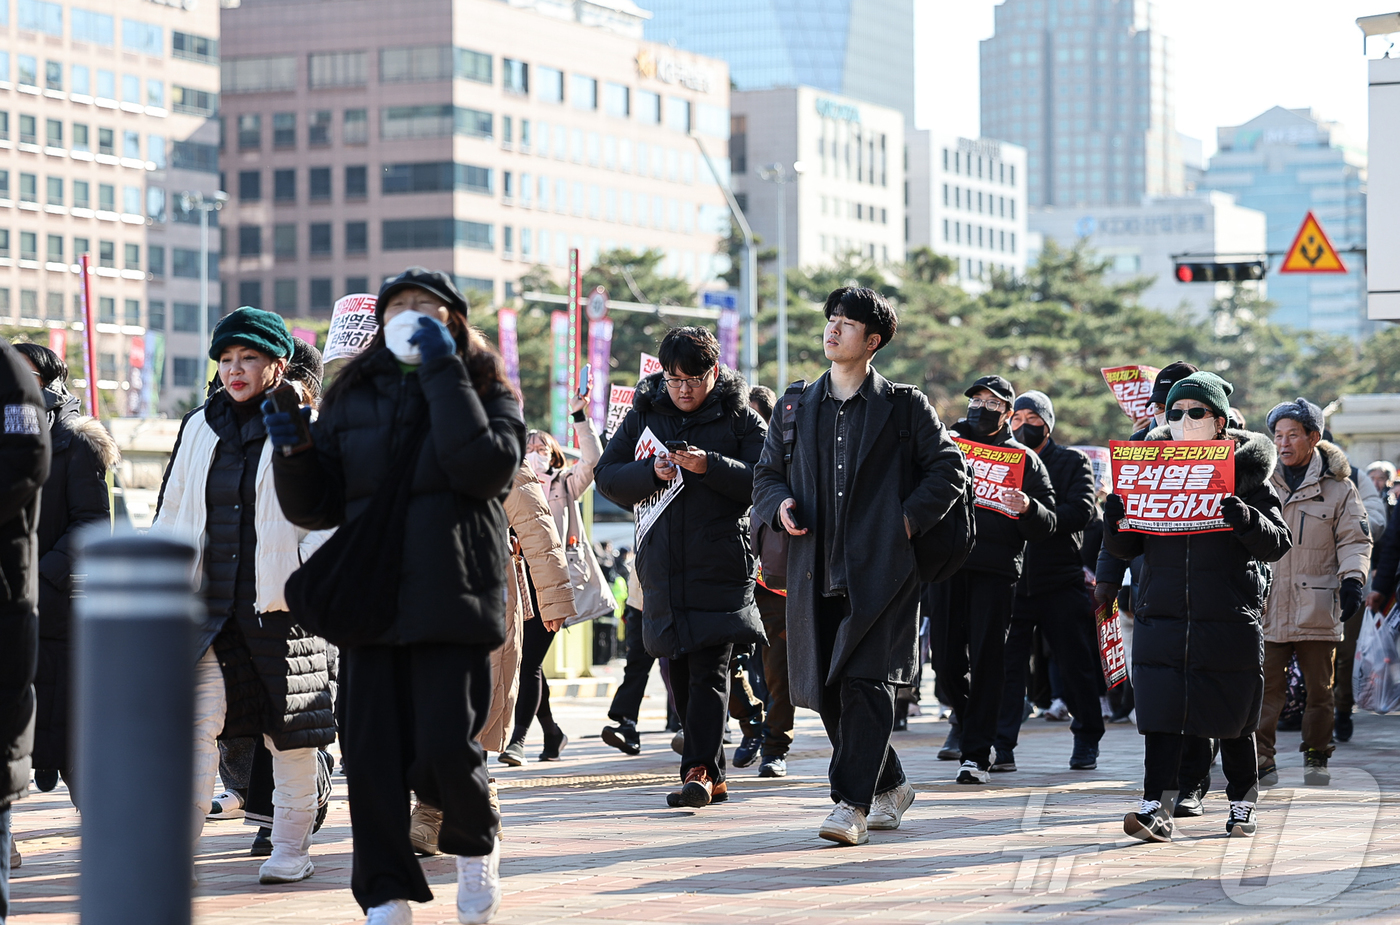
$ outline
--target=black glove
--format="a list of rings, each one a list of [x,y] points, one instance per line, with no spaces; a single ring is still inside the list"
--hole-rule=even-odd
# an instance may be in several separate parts
[[[1222,501],[1222,519],[1238,533],[1246,532],[1252,527],[1255,516],[1255,511],[1236,496],[1230,495]]]
[[[267,400],[262,406],[265,428],[272,445],[278,448],[294,446],[300,442],[301,437],[297,426],[289,412],[278,411],[274,402]],[[304,420],[310,421],[311,408],[306,405],[298,409]]]
[[[1125,509],[1122,497],[1115,494],[1110,494],[1106,497],[1103,507],[1104,518],[1106,527],[1117,531],[1119,521],[1125,516]]]
[[[1122,585],[1101,581],[1095,585],[1093,596],[1096,604],[1111,606],[1112,601],[1116,598]]]
[[[1339,597],[1341,606],[1341,621],[1345,621],[1354,615],[1360,609],[1363,599],[1363,583],[1358,578],[1347,578],[1342,581]]]

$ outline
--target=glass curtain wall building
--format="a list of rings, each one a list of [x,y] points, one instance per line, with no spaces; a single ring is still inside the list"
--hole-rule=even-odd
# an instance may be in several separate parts
[[[995,35],[981,43],[981,127],[983,136],[1009,141],[1028,149],[1028,191],[1031,207],[1103,204],[1136,204],[1145,196],[1178,196],[1184,192],[1182,156],[1174,119],[1168,40],[1153,29],[1150,0],[1006,0],[995,9]]]

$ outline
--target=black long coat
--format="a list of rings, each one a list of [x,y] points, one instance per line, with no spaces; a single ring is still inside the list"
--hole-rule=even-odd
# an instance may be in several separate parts
[[[918,659],[919,584],[913,547],[905,528],[905,517],[918,533],[934,528],[964,491],[967,477],[963,456],[921,391],[912,392],[912,457],[923,478],[906,498],[900,499],[899,474],[901,451],[891,382],[872,371],[871,395],[849,484],[846,535],[839,539],[845,555],[851,615],[838,630],[828,672],[823,674],[817,622],[817,559],[823,543],[814,531],[789,538],[787,611],[789,687],[793,704],[817,709],[824,687],[844,677],[860,677],[904,685],[912,682]],[[776,410],[755,476],[754,515],[780,531],[779,508],[789,497],[795,499],[798,523],[813,523],[820,490],[817,463],[819,448],[817,436],[818,409],[829,380],[829,372],[807,387],[799,399],[796,444],[790,468],[784,465],[780,407]]]
[[[279,502],[289,521],[313,531],[348,523],[364,511],[387,474],[397,448],[425,418],[430,426],[412,476],[401,568],[398,615],[381,644],[443,643],[497,647],[505,640],[505,585],[509,572],[508,525],[502,504],[524,455],[525,429],[518,400],[506,387],[496,385],[480,396],[459,356],[453,354],[427,362],[412,373],[403,372],[391,351],[384,347],[366,360],[363,378],[325,404],[312,428],[316,449],[288,457],[274,453],[273,465]]]
[[[50,434],[52,450],[50,472],[43,489],[37,534],[39,625],[39,659],[36,677],[37,717],[33,759],[36,769],[69,769],[71,667],[70,638],[72,579],[75,536],[86,524],[110,524],[110,497],[104,474],[118,462],[119,454],[115,442],[98,421],[80,415],[77,398],[45,389],[42,395],[51,406]]]
[[[753,491],[753,468],[762,449],[765,426],[760,416],[748,407],[747,386],[733,371],[722,368],[715,386],[700,408],[686,415],[673,405],[658,372],[646,378],[637,387],[632,408],[608,443],[596,467],[595,480],[601,494],[627,508],[651,496],[667,484],[655,476],[653,459],[635,460],[637,439],[648,427],[659,441],[682,440],[708,453],[706,474],[683,473],[684,485],[637,547],[636,566],[643,593],[643,638],[647,652],[657,657],[675,657],[718,644],[766,642],[754,596],[756,561],[749,542],[749,513]]]
[[[1262,615],[1268,588],[1267,565],[1280,559],[1292,546],[1292,537],[1269,479],[1277,456],[1271,440],[1262,434],[1232,429],[1226,433],[1236,444],[1236,495],[1255,512],[1249,529],[1180,536],[1163,536],[1118,531],[1116,523],[1105,523],[1104,548],[1122,560],[1143,556],[1142,575],[1137,581],[1132,664],[1138,731],[1180,733],[1213,738],[1235,738],[1253,733],[1260,715],[1264,685]],[[1170,440],[1170,430],[1162,426],[1148,435],[1149,440]]]
[[[1018,585],[1018,595],[1029,596],[1068,586],[1082,587],[1084,582],[1082,549],[1085,543],[1085,531],[1094,520],[1097,512],[1094,483],[1090,461],[1082,452],[1060,446],[1052,438],[1038,455],[1045,467],[1054,491],[1055,530],[1048,538],[1027,544],[1022,577]]]
[[[27,793],[29,784],[35,715],[34,681],[37,650],[37,558],[36,535],[41,490],[49,472],[50,437],[39,387],[30,368],[9,344],[0,340],[0,471],[0,810]]]

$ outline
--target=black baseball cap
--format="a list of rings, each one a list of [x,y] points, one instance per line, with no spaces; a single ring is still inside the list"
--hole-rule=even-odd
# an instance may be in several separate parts
[[[997,375],[989,375],[978,379],[965,391],[964,395],[970,398],[978,391],[984,389],[991,392],[1000,399],[1005,401],[1009,404],[1015,402],[1015,392],[1010,382],[1004,377]]]
[[[1197,366],[1181,361],[1176,361],[1161,369],[1155,380],[1149,401],[1161,405],[1165,406],[1172,387],[1176,383],[1199,370]]]
[[[384,282],[378,294],[376,302],[376,315],[382,324],[383,310],[394,294],[406,288],[414,287],[426,290],[441,299],[444,304],[461,312],[464,316],[468,314],[468,303],[447,273],[415,266],[407,269],[399,275]]]

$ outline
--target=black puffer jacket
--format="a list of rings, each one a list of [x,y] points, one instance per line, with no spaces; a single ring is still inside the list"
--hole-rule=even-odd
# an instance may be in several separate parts
[[[1018,595],[1032,595],[1067,586],[1082,586],[1084,579],[1082,555],[1086,529],[1094,519],[1096,511],[1093,473],[1088,457],[1076,450],[1062,447],[1050,439],[1039,456],[1047,471],[1054,491],[1056,523],[1053,534],[1047,539],[1028,543],[1025,554],[1024,572],[1018,587]]]
[[[110,499],[104,474],[120,460],[115,442],[99,422],[79,414],[79,401],[67,393],[45,389],[42,394],[49,408],[52,459],[49,476],[44,485],[37,536],[39,563],[39,660],[35,683],[38,709],[33,761],[37,769],[69,769],[70,657],[70,632],[75,536],[86,524],[110,524]]]
[[[1138,581],[1132,660],[1138,731],[1180,733],[1213,738],[1235,738],[1250,734],[1257,726],[1263,697],[1263,653],[1262,616],[1269,575],[1267,564],[1278,560],[1292,547],[1291,535],[1269,477],[1277,456],[1271,440],[1265,435],[1232,429],[1226,435],[1236,443],[1236,495],[1254,511],[1249,529],[1182,536],[1164,536],[1118,531],[1116,522],[1105,524],[1104,548],[1122,560],[1143,556],[1142,574]],[[1151,440],[1170,440],[1170,430],[1162,426],[1147,436]]]
[[[976,543],[963,566],[965,570],[988,572],[1004,576],[1011,582],[1021,577],[1026,543],[1047,540],[1056,529],[1055,494],[1047,469],[1036,453],[1015,440],[1008,425],[989,438],[975,435],[965,421],[960,421],[949,428],[955,436],[981,444],[1027,450],[1022,491],[1030,497],[1030,507],[1016,519],[979,506],[975,509],[976,525]]]
[[[631,410],[609,442],[595,470],[596,485],[605,497],[629,509],[667,484],[655,476],[653,459],[635,460],[635,447],[643,431],[649,427],[658,441],[683,440],[708,453],[708,467],[704,476],[683,472],[684,485],[637,548],[636,564],[643,593],[643,635],[647,651],[654,656],[674,657],[718,644],[766,642],[754,597],[755,558],[749,546],[749,511],[752,499],[754,467],[761,455],[767,425],[748,405],[747,386],[736,373],[722,368],[716,386],[699,409],[684,415],[672,403],[658,372],[639,383]]]
[[[508,574],[508,525],[502,504],[523,457],[525,429],[519,403],[507,387],[495,386],[484,397],[478,394],[460,357],[446,355],[405,374],[391,351],[384,347],[366,361],[363,378],[325,404],[312,429],[316,449],[290,457],[273,454],[278,498],[288,519],[306,529],[326,529],[352,520],[365,510],[388,471],[395,452],[421,422],[428,422],[428,433],[413,474],[401,568],[398,619],[381,640],[385,645],[434,642],[497,647],[505,638],[505,584]]]

